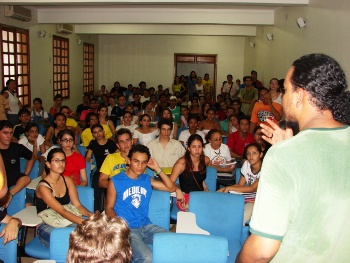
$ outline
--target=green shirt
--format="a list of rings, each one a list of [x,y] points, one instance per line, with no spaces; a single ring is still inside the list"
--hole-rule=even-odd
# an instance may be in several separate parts
[[[348,126],[335,129],[308,129],[289,139],[272,146],[264,159],[252,218],[250,225],[252,234],[283,241],[278,251],[271,262],[349,262],[350,256],[350,130]]]
[[[177,123],[178,127],[180,127],[180,122],[181,114],[180,107],[177,106],[173,109],[172,110],[169,106],[169,109],[171,112],[174,122]]]
[[[253,87],[253,88],[248,91],[247,88],[244,88],[240,89],[238,96],[240,98],[242,98],[246,100],[250,100],[250,101],[254,99],[258,100],[258,89],[257,89]],[[251,104],[246,103],[242,103],[241,110],[246,116],[247,114],[249,109],[251,105]]]
[[[220,126],[221,130],[226,131],[224,132],[228,132],[229,126],[229,121],[226,119],[222,121],[220,121]]]

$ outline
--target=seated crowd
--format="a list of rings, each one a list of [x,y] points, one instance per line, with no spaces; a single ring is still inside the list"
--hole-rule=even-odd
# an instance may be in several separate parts
[[[47,112],[43,110],[41,98],[34,98],[32,109],[21,108],[18,112],[18,121],[11,123],[14,118],[0,120],[0,172],[4,175],[8,192],[1,200],[4,208],[0,214],[2,222],[8,223],[5,233],[7,241],[16,238],[20,221],[6,215],[6,208],[11,202],[11,198],[30,183],[29,175],[35,161],[39,162],[38,176],[43,176],[33,196],[26,194],[26,205],[33,205],[33,197],[39,217],[49,208],[78,228],[71,235],[71,245],[67,262],[84,262],[76,260],[79,255],[71,250],[82,249],[79,239],[84,231],[102,231],[103,224],[115,229],[125,240],[116,238],[115,243],[106,244],[112,249],[114,245],[124,251],[109,256],[111,262],[129,262],[132,255],[133,262],[152,262],[152,250],[147,246],[152,243],[153,233],[166,231],[153,223],[148,219],[148,209],[152,188],[170,192],[176,192],[178,209],[187,211],[189,193],[193,191],[209,191],[205,182],[207,165],[217,169],[217,191],[228,193],[243,193],[246,199],[244,225],[250,220],[263,159],[270,145],[262,139],[260,124],[269,119],[278,124],[283,115],[281,103],[282,94],[276,78],[272,79],[268,89],[251,76],[245,76],[240,87],[229,74],[218,96],[213,100],[213,85],[207,73],[202,80],[193,73],[188,77],[176,77],[171,91],[159,84],[157,92],[153,87],[147,89],[143,80],[137,88],[130,85],[124,89],[117,81],[109,93],[104,84],[96,94],[84,94],[82,104],[78,105],[75,112],[62,104],[62,96],[58,93],[54,99],[54,106]],[[94,211],[88,211],[79,200],[76,186],[90,186],[94,189]],[[37,227],[37,234],[44,246],[49,246],[52,225],[45,221]],[[152,169],[158,179],[151,178],[144,173],[146,167]],[[93,163],[96,167],[89,179],[90,171],[86,171],[87,163]],[[20,158],[28,159],[23,173],[20,169]],[[241,168],[241,176],[236,185],[235,171]],[[106,215],[94,213],[105,211]],[[96,230],[91,226],[97,223]],[[84,221],[84,217],[91,217]]]

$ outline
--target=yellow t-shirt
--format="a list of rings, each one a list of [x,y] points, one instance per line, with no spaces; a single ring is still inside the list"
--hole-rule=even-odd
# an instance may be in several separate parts
[[[204,92],[211,92],[211,89],[210,89],[213,85],[212,80],[208,79],[210,80],[207,81],[203,79],[202,81],[204,90]]]
[[[100,172],[105,174],[109,175],[110,178],[118,174],[123,171],[126,171],[126,162],[124,158],[122,157],[120,152],[116,152],[118,153],[108,154],[103,163],[100,169]]]
[[[92,134],[90,128],[86,128],[82,133],[81,136],[81,140],[85,148],[86,147],[89,145],[90,141],[94,139]],[[113,135],[109,127],[105,124],[101,124],[103,128],[105,137],[107,139],[111,138]]]

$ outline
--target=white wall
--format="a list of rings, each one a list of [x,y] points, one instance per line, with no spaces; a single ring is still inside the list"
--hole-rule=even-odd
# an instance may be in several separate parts
[[[99,55],[100,53],[99,70],[99,85],[105,84],[110,89],[115,81],[119,81],[122,85],[126,86],[130,83],[137,86],[141,80],[146,81],[148,87],[155,86],[161,84],[165,87],[171,87],[174,76],[174,53],[213,54],[217,54],[217,76],[218,84],[225,80],[227,74],[233,74],[234,76],[241,76],[243,72],[244,47],[245,39],[241,37],[196,36],[144,35],[104,35],[100,37]]]
[[[284,78],[287,71],[295,59],[305,54],[312,53],[324,53],[333,57],[338,61],[347,73],[350,69],[350,55],[348,49],[350,38],[350,32],[347,27],[350,23],[350,1],[336,0],[331,1],[327,0],[311,0],[308,7],[291,7],[277,8],[275,15],[275,27],[262,27],[258,28],[256,38],[252,37],[246,38],[245,49],[245,59],[244,72],[247,74],[252,69],[256,69],[259,75],[258,77],[267,87],[269,80],[273,77]],[[306,18],[306,27],[300,29],[296,23],[296,19],[300,16]],[[267,41],[266,33],[273,33],[274,37],[274,41]],[[256,41],[256,47],[252,49],[249,45],[249,41]],[[348,81],[350,76],[349,72]]]

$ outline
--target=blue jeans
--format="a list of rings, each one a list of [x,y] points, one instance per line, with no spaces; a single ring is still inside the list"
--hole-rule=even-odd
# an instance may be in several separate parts
[[[150,224],[137,228],[130,228],[130,239],[132,250],[133,255],[132,258],[132,262],[135,263],[143,262],[144,263],[151,263],[152,261],[152,249],[147,245],[152,245],[153,243],[153,235],[156,233],[160,232],[164,232],[168,231],[156,225],[152,224]]]
[[[38,237],[41,242],[44,246],[49,247],[50,245],[50,237],[52,229],[54,229],[54,227],[52,227],[44,223],[42,223],[37,227],[36,232]],[[78,225],[74,223],[73,223],[68,227],[75,227]]]

